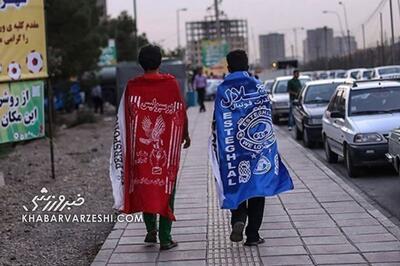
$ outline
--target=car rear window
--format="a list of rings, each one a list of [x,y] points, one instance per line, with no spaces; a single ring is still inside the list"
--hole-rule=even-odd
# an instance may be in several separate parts
[[[359,90],[355,90],[351,91],[350,95],[349,110],[349,116],[366,115],[370,115],[386,113],[391,113],[400,112],[400,87],[392,87],[388,88],[378,88]]]
[[[278,81],[278,82],[274,90],[274,93],[288,93],[288,81],[290,80],[281,80],[283,81]],[[302,78],[304,79],[299,79],[302,86],[302,88],[305,84],[305,83],[310,81],[310,79],[306,79]]]
[[[400,73],[400,67],[394,67],[390,68],[386,68],[380,69],[378,71],[380,75],[396,74]]]
[[[330,83],[332,84],[311,85],[308,87],[304,97],[304,103],[306,104],[321,103],[329,103],[330,100],[333,94],[340,83]]]

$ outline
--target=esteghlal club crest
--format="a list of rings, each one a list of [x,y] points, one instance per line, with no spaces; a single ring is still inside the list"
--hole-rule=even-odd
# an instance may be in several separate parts
[[[271,118],[271,110],[265,106],[261,106],[253,109],[254,110],[244,118],[239,120],[238,125],[238,129],[237,138],[241,146],[245,149],[253,152],[260,153],[263,149],[268,148],[274,144],[276,140],[276,138],[273,132],[273,128]]]

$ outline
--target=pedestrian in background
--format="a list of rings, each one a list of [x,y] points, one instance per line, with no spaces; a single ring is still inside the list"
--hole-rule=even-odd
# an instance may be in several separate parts
[[[294,125],[293,108],[293,102],[297,97],[299,93],[302,88],[302,85],[299,79],[300,73],[298,70],[294,70],[293,73],[293,77],[292,79],[288,81],[288,91],[290,99],[289,113],[288,120],[288,130],[291,131]]]
[[[91,97],[94,108],[94,111],[96,114],[99,110],[101,115],[102,113],[103,115],[103,105],[104,105],[102,93],[102,89],[100,84],[96,81],[95,85],[91,88]]]
[[[204,76],[203,69],[204,68],[199,68],[196,75],[195,75],[193,83],[193,89],[195,89],[197,91],[198,95],[198,103],[200,107],[200,112],[206,112],[205,103],[204,105],[206,91],[207,83],[207,78],[205,74]]]

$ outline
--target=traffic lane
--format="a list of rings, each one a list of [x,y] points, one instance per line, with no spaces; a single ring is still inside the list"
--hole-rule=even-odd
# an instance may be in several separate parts
[[[398,220],[395,223],[399,224],[400,216],[400,177],[395,172],[392,166],[389,164],[383,166],[377,167],[364,168],[360,177],[356,178],[352,178],[348,177],[346,169],[342,159],[339,159],[339,162],[335,164],[330,164],[325,161],[325,153],[321,144],[312,149],[307,149],[311,152],[316,155],[316,157],[326,165],[345,181],[357,188],[371,199],[373,204],[377,205],[388,218],[394,217]],[[279,125],[278,127],[285,136],[293,138],[292,134],[287,130],[287,126],[283,125]]]

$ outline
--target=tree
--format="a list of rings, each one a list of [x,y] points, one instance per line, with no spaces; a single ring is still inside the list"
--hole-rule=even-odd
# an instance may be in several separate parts
[[[100,55],[101,39],[99,28],[101,12],[96,5],[96,0],[46,0],[46,7],[47,29],[47,41],[49,57],[49,70],[51,75],[57,79],[67,79],[73,76],[79,77],[85,72],[95,69]]]
[[[134,21],[132,17],[128,15],[126,11],[123,11],[117,18],[107,19],[102,26],[106,33],[108,38],[115,39],[117,52],[117,62],[128,61],[136,61],[137,56],[136,51],[136,41],[134,35],[135,29],[135,25]],[[139,48],[149,43],[149,42],[145,33],[138,35],[138,40]],[[106,40],[103,40],[103,43],[106,43]]]

